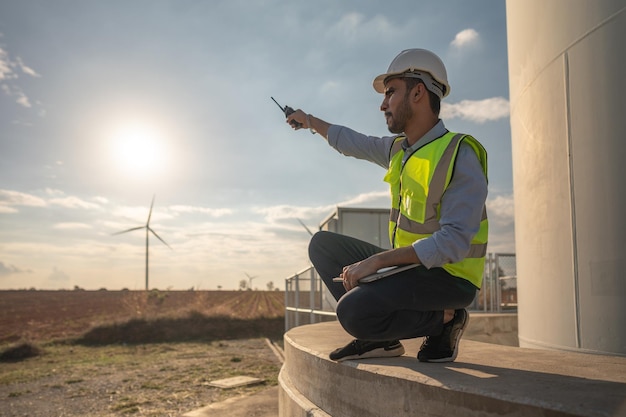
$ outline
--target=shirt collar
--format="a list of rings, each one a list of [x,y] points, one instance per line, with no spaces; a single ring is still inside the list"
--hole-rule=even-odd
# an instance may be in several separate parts
[[[444,135],[449,132],[440,118],[436,125],[432,128],[423,136],[411,146],[408,145],[408,140],[406,137],[402,143],[402,147],[405,153],[403,159],[403,163],[407,161],[405,160],[418,149],[440,137]]]

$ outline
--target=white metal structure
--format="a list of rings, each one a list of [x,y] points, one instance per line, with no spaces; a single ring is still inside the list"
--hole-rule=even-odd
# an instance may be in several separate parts
[[[386,249],[390,249],[389,236],[389,209],[373,208],[337,207],[334,211],[327,216],[320,224],[320,230],[328,231],[338,233],[356,238],[370,243]]]

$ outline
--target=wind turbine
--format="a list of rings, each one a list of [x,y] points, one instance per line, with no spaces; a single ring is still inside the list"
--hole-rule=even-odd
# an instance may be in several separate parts
[[[132,228],[119,232],[112,234],[117,235],[122,234],[133,231],[142,229],[146,228],[146,246],[145,269],[145,286],[146,292],[149,288],[149,232],[150,232],[169,248],[172,249],[150,226],[150,221],[155,198],[155,195],[153,197],[147,221],[145,225]]]
[[[244,274],[248,277],[249,281],[249,289],[252,290],[252,280],[256,278],[258,278],[258,276],[250,276],[248,273],[244,272]]]

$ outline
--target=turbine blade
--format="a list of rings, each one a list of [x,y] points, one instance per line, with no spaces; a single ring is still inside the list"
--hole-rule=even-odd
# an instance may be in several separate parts
[[[148,230],[154,234],[160,241],[171,249],[173,250],[170,245],[165,242],[152,228],[148,227]]]
[[[144,229],[147,226],[141,226],[132,228],[119,232],[114,233],[111,235],[117,235],[129,232],[136,230]]]
[[[311,236],[313,236],[313,233],[312,232],[301,220],[297,218],[298,222],[302,225]]]
[[[151,204],[148,218],[147,223],[146,225],[149,226],[152,212],[155,199],[155,195],[154,194],[152,200]]]

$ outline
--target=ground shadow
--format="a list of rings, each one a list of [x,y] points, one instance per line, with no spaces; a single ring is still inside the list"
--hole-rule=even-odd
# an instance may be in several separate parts
[[[457,391],[459,395],[449,397],[448,401],[458,401],[460,405],[467,406],[472,403],[478,408],[486,406],[485,400],[499,404],[505,414],[516,411],[521,406],[531,409],[542,410],[542,415],[559,416],[564,415],[615,416],[626,416],[626,383],[595,377],[588,378],[562,374],[557,366],[550,372],[517,369],[459,361],[443,364],[418,362],[415,358],[405,356],[384,360],[379,359],[363,360],[363,364],[375,364],[384,366],[401,368],[406,377],[415,377],[423,381],[422,389]],[[521,361],[528,359],[520,356]]]

